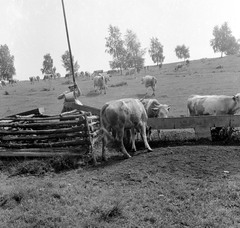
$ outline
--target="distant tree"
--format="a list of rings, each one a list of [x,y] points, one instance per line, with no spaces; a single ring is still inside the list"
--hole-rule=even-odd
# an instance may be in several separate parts
[[[0,45],[0,79],[7,80],[12,78],[16,73],[16,71],[14,65],[14,56],[10,54],[10,51],[7,45],[6,44],[4,45]]]
[[[214,27],[213,32],[214,39],[211,39],[210,41],[210,45],[213,47],[214,53],[219,52],[221,53],[221,58],[223,55],[223,54],[227,55],[236,54],[238,53],[240,49],[240,45],[233,35],[232,36],[232,32],[227,23],[226,21],[221,27],[217,26]]]
[[[189,47],[188,49],[185,45],[178,45],[175,49],[176,56],[180,59],[184,58],[183,59],[185,60],[190,57],[189,51]]]
[[[43,68],[41,70],[42,74],[52,74],[53,72],[53,60],[50,54],[48,53],[49,54],[45,54],[43,58],[44,58],[43,63]]]
[[[62,60],[63,64],[62,64],[65,69],[67,73],[72,73],[70,58],[70,54],[68,50],[62,55]],[[74,56],[72,56],[73,63],[74,73],[75,74],[77,73],[80,67],[77,61],[74,64]]]
[[[158,38],[156,38],[152,37],[150,43],[150,49],[148,51],[153,62],[161,65],[165,58],[163,55],[163,45],[159,42]]]
[[[108,32],[109,32],[109,36],[104,39],[106,39],[106,43],[105,45],[106,49],[105,51],[111,55],[112,55],[113,59],[110,63],[110,66],[112,69],[119,68],[121,71],[122,74],[122,70],[125,66],[126,55],[126,51],[124,47],[124,42],[121,37],[122,34],[121,33],[118,27],[116,26],[109,25]]]
[[[124,41],[125,43],[127,55],[126,56],[126,66],[129,67],[133,67],[139,69],[143,68],[145,59],[143,57],[145,53],[145,49],[141,49],[141,44],[138,40],[137,35],[131,30],[127,30]]]

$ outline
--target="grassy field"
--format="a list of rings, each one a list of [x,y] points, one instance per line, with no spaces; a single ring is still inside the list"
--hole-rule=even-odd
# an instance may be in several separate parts
[[[189,67],[185,67],[176,71],[174,69],[177,63],[171,64],[164,64],[160,70],[156,67],[150,67],[148,71],[141,70],[140,74],[128,76],[113,76],[110,81],[108,90],[106,95],[95,93],[92,80],[87,80],[77,79],[78,84],[84,95],[79,98],[83,104],[95,107],[101,108],[104,103],[110,100],[127,97],[140,98],[144,96],[146,92],[145,88],[141,83],[141,77],[147,74],[156,76],[157,80],[156,98],[162,103],[170,104],[171,108],[170,116],[174,116],[187,115],[186,99],[192,94],[217,94],[234,95],[240,91],[239,87],[240,83],[240,57],[234,56],[229,56],[224,58],[210,59],[206,59],[191,61]],[[55,80],[48,82],[41,81],[32,85],[27,81],[22,81],[13,87],[9,86],[3,88],[0,92],[1,105],[0,112],[0,117],[6,116],[39,107],[45,107],[46,114],[57,114],[61,112],[63,100],[58,100],[57,97],[64,91],[68,90],[65,77],[59,80]],[[111,87],[111,85],[124,84],[125,81],[125,85],[117,87]],[[223,65],[223,69],[215,69],[219,65]],[[150,88],[147,94],[151,95]],[[6,90],[9,95],[6,95]]]
[[[180,144],[161,143],[157,145],[149,143],[154,151],[148,154],[139,144],[138,151],[129,159],[125,160],[120,153],[108,151],[107,155],[109,160],[95,167],[81,160],[79,162],[57,158],[45,160],[0,160],[0,227],[118,227],[171,227],[175,228],[186,227],[240,227],[239,211],[240,205],[240,150],[238,145],[188,144]],[[144,70],[136,76],[112,76],[106,95],[95,93],[93,89],[93,81],[80,79],[77,81],[84,95],[79,98],[84,104],[100,108],[107,101],[114,99],[126,97],[143,97],[146,91],[140,80],[144,74],[155,75],[158,80],[156,97],[160,102],[171,105],[171,116],[187,115],[186,100],[190,94],[221,94],[232,95],[240,92],[239,86],[240,80],[240,57],[234,56],[229,56],[224,58],[212,59],[192,60],[189,66],[174,72],[175,64],[165,64],[160,70],[156,67],[151,67],[145,74]],[[57,100],[57,96],[67,89],[66,78],[47,82],[41,81],[32,85],[27,81],[20,82],[16,85],[4,87],[0,92],[0,117],[15,114],[38,107],[45,107],[46,114],[59,114],[62,108],[62,100]],[[223,69],[215,69],[219,65],[223,65]],[[116,87],[119,83],[124,85]]]

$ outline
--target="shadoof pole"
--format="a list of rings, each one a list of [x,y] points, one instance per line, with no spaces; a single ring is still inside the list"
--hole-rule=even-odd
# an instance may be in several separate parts
[[[67,38],[68,46],[70,58],[71,68],[73,80],[74,85],[76,85],[74,71],[73,61],[71,49],[69,37],[68,28],[67,23],[65,10],[64,1],[62,0],[62,2],[61,0],[62,4],[64,19],[65,25]]]

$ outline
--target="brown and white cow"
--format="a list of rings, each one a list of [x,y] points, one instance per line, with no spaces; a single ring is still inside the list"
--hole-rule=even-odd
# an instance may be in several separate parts
[[[187,102],[187,106],[190,114],[190,116],[211,115],[233,115],[236,113],[240,110],[240,93],[237,94],[233,96],[219,95],[192,95],[188,98]]]
[[[138,99],[128,98],[117,100],[107,102],[102,108],[100,114],[101,129],[100,130],[104,138],[102,148],[102,159],[106,160],[105,150],[105,146],[109,145],[109,144],[114,146],[120,148],[121,152],[128,158],[132,157],[128,153],[125,147],[123,142],[124,132],[125,129],[131,129],[131,134],[132,150],[136,152],[135,139],[135,129],[141,133],[144,143],[144,144],[148,151],[152,151],[152,150],[147,141],[146,132],[147,119],[148,119],[146,111],[142,103]],[[109,133],[112,132],[115,134],[115,138]],[[93,157],[94,163],[96,163],[95,155]]]
[[[105,95],[106,94],[106,90],[107,84],[106,85],[107,80],[106,82],[107,79],[102,75],[98,75],[96,76],[95,76],[93,80],[94,80],[94,88],[96,92],[98,88],[99,92],[100,91],[101,94],[103,90]]]
[[[156,77],[148,75],[147,75],[143,77],[142,76],[141,83],[145,85],[146,89],[149,87],[151,87],[153,91],[153,94],[151,95],[155,96],[155,90],[157,81]]]

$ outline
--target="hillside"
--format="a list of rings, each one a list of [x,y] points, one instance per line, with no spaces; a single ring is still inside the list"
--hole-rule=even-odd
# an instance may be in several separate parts
[[[127,97],[142,98],[147,91],[141,83],[141,77],[148,74],[156,76],[158,80],[156,92],[156,97],[161,103],[165,103],[171,105],[171,116],[187,115],[186,100],[192,94],[218,94],[233,95],[240,92],[239,86],[240,82],[240,57],[236,56],[228,56],[223,58],[203,59],[190,61],[190,65],[177,70],[174,69],[177,63],[164,64],[160,70],[157,66],[150,66],[148,70],[142,70],[139,74],[127,76],[115,75],[111,78],[106,95],[97,93],[93,90],[93,81],[80,78],[76,80],[84,95],[79,98],[84,104],[96,107],[101,108],[104,103],[110,100]],[[27,81],[22,81],[13,86],[7,86],[0,90],[0,99],[1,103],[0,112],[0,117],[14,114],[32,109],[38,107],[45,107],[46,114],[57,114],[61,111],[63,101],[57,99],[58,95],[69,89],[65,78],[60,79],[47,82],[41,81],[32,85]],[[220,69],[215,69],[219,65],[224,67]],[[124,86],[115,86],[122,83]],[[147,94],[151,95],[150,88]]]

